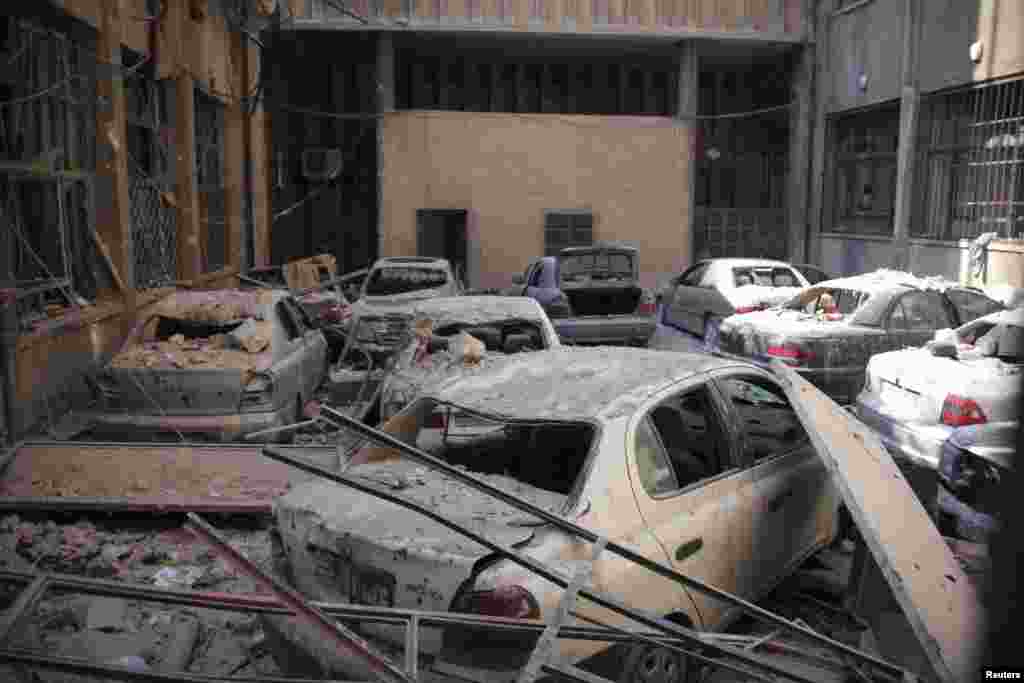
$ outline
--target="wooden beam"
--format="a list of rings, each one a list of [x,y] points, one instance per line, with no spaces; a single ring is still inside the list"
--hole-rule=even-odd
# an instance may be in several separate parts
[[[176,248],[178,280],[193,280],[202,273],[200,235],[200,218],[197,181],[195,174],[196,157],[195,142],[195,83],[191,74],[183,72],[175,80],[175,122],[177,230]]]
[[[247,80],[243,71],[245,43],[242,35],[231,35],[226,38],[229,42],[232,88],[235,96],[225,109],[224,152],[225,218],[225,266],[241,270],[244,266],[244,204],[245,200],[244,184],[246,152],[245,137],[245,96],[247,92]]]
[[[904,0],[903,41],[901,76],[900,128],[897,156],[897,183],[895,191],[893,228],[894,250],[892,267],[899,270],[909,269],[909,225],[912,218],[913,191],[915,183],[915,151],[917,138],[920,97],[917,82],[917,61],[919,32],[920,0]]]
[[[123,296],[128,296],[132,282],[133,262],[128,181],[126,125],[126,107],[124,83],[120,73],[121,49],[125,19],[120,0],[102,0],[102,18],[98,39],[98,59],[112,66],[101,68],[101,77],[97,80],[99,103],[97,110],[97,162],[96,189],[102,209],[97,217],[97,230],[102,242],[108,246],[115,279]]]
[[[975,588],[893,460],[875,434],[793,370],[775,360],[772,366],[815,448],[830,473],[856,525],[940,680],[951,682],[977,679],[977,657],[985,627],[984,609]]]
[[[695,156],[697,127],[698,123],[695,119],[698,109],[699,85],[698,81],[699,69],[699,61],[696,42],[687,41],[682,44],[678,58],[678,79],[676,91],[675,115],[687,138],[686,149],[686,170],[687,216],[683,223],[684,230],[688,233],[681,236],[680,245],[682,253],[679,261],[675,264],[680,272],[689,264],[691,257],[696,255],[694,240],[694,235],[696,160]]]

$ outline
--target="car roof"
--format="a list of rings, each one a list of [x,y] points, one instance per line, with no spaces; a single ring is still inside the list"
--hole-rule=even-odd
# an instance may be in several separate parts
[[[701,261],[706,263],[719,264],[728,267],[763,267],[790,266],[792,265],[784,261],[769,259],[737,258],[712,258]]]
[[[522,420],[608,420],[631,415],[650,397],[674,383],[707,370],[736,364],[732,362],[707,355],[658,351],[625,347],[556,348],[527,354],[485,356],[475,371],[464,373],[435,385],[424,395],[483,414]]]
[[[958,283],[939,277],[920,277],[908,272],[884,269],[880,269],[873,272],[837,278],[820,282],[811,287],[816,288],[823,288],[846,289],[875,293],[882,291],[905,289],[912,289],[944,291],[948,289],[959,287]],[[983,291],[978,293],[984,296]]]
[[[378,260],[373,267],[392,264],[403,265],[418,265],[430,267],[448,268],[448,261],[442,258],[428,257],[385,257]]]
[[[469,296],[440,297],[423,301],[416,304],[413,311],[414,317],[431,317],[438,326],[456,322],[474,324],[482,324],[515,318],[542,321],[545,316],[544,311],[534,299],[527,297],[475,295]]]

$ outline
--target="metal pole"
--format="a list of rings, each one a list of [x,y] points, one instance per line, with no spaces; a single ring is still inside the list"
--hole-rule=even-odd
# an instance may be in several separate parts
[[[381,445],[397,450],[416,462],[427,466],[518,509],[535,516],[563,531],[592,543],[598,540],[598,534],[507,493],[474,476],[374,428],[357,421],[327,406],[323,406],[320,414]],[[902,677],[902,670],[891,664],[797,624],[732,594],[680,573],[613,541],[608,541],[607,550],[640,565],[661,576],[719,599],[732,606],[741,608],[751,615],[806,636],[819,643],[844,652],[861,661],[897,677]],[[264,447],[263,453],[273,459],[290,464],[304,470],[350,486],[364,486],[353,481],[278,452],[274,448]],[[400,498],[399,504],[409,508],[410,502]],[[451,525],[450,521],[438,518],[442,524]]]
[[[263,452],[267,457],[290,464],[300,469],[417,512],[440,525],[457,532],[564,589],[569,586],[569,580],[531,558],[499,545],[476,533],[417,503],[357,479],[338,474],[280,453],[267,446]],[[699,648],[709,648],[724,653],[788,679],[805,680],[793,673],[755,659],[737,649],[709,643],[690,630],[667,620],[630,607],[614,596],[582,588],[579,594],[597,604],[646,626],[677,636],[687,644]],[[596,539],[596,534],[508,495],[457,470],[444,463],[440,463],[442,471],[453,469],[458,479],[477,489],[493,495],[526,512],[551,521],[554,526],[592,542]],[[839,648],[895,677],[902,677],[902,669],[835,641],[725,593],[730,599],[767,615],[772,622],[806,634],[813,639]],[[413,459],[432,467],[435,459],[403,443],[355,421],[359,432],[384,445],[404,451],[411,450],[414,454]],[[682,576],[615,543],[615,553],[648,568],[665,577],[679,581],[691,581],[700,587],[706,584]],[[609,542],[606,549],[613,550],[613,543]]]
[[[383,655],[377,652],[361,638],[347,628],[331,620],[319,610],[306,602],[300,594],[265,573],[235,549],[211,526],[194,513],[188,513],[186,527],[234,564],[247,575],[272,593],[292,610],[299,618],[315,627],[337,646],[340,651],[355,659],[361,660],[368,672],[378,676],[381,680],[399,683],[416,683],[409,675]]]

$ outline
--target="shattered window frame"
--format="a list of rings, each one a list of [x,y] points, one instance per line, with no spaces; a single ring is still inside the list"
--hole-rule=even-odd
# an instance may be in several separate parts
[[[800,449],[811,445],[810,437],[800,420],[795,409],[782,388],[767,378],[752,374],[741,373],[718,376],[715,381],[720,386],[736,417],[739,431],[742,468],[747,468],[786,456]],[[737,392],[734,387],[733,382],[743,382],[758,390],[771,394],[774,401],[775,409],[789,411],[793,415],[794,425],[802,437],[769,454],[757,457],[751,451],[754,445],[736,403]],[[765,402],[754,400],[750,402],[756,407]],[[753,394],[753,391],[745,391],[744,394]]]

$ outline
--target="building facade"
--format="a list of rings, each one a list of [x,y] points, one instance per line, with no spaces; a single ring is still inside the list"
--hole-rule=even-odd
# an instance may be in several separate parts
[[[817,5],[818,98],[815,119],[811,257],[832,273],[849,274],[880,267],[903,267],[923,275],[938,275],[967,280],[969,243],[991,232],[987,282],[1024,285],[1024,3],[989,0],[824,0]]]
[[[789,255],[790,248],[805,249],[807,183],[793,190],[789,169],[809,170],[811,113],[808,56],[813,14],[802,0],[656,2],[652,0],[425,2],[295,0],[281,5],[282,20],[264,36],[268,66],[265,105],[270,112],[272,197],[275,211],[296,208],[274,225],[272,261],[323,251],[334,253],[342,270],[362,267],[380,255],[441,255],[454,260],[471,287],[503,287],[533,259],[566,246],[609,240],[638,246],[644,284],[660,283],[702,255]],[[322,148],[338,150],[341,169],[331,182],[310,180],[300,157]]]

